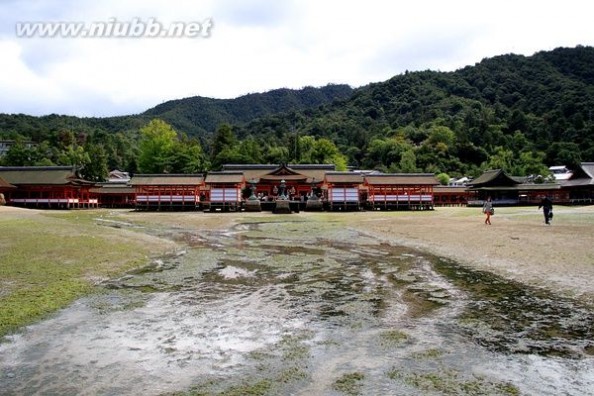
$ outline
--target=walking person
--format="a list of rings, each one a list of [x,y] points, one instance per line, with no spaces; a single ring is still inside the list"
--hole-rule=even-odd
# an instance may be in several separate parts
[[[491,224],[490,218],[494,211],[493,205],[491,199],[491,197],[488,197],[486,201],[484,202],[482,210],[483,212],[486,216],[484,224],[488,225],[492,225]]]
[[[553,208],[552,201],[549,197],[545,196],[542,199],[540,204],[538,208],[540,210],[542,207],[545,221],[545,224],[549,225],[551,224],[550,222],[553,216]]]

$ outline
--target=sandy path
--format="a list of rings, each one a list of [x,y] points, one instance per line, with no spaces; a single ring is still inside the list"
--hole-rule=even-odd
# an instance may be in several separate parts
[[[553,225],[545,226],[541,212],[535,207],[496,208],[496,215],[492,217],[492,226],[486,226],[480,208],[449,207],[423,212],[348,212],[328,213],[306,212],[289,215],[297,219],[320,221],[336,221],[390,243],[406,245],[452,259],[471,267],[492,272],[505,277],[582,299],[594,306],[594,207],[556,207]],[[176,227],[190,227],[196,229],[225,229],[250,217],[279,216],[268,213],[141,213],[135,212],[126,216],[147,221],[155,221]]]
[[[303,212],[288,216],[315,221],[336,221],[390,243],[406,245],[452,259],[470,267],[490,271],[499,275],[566,295],[576,297],[594,305],[594,206],[584,207],[564,207],[556,206],[553,226],[545,226],[541,212],[534,207],[522,208],[497,208],[491,226],[485,226],[479,208],[438,208],[434,211],[416,212],[347,212],[329,213]],[[146,212],[134,212],[117,210],[117,215],[126,220],[177,228],[206,229],[226,229],[250,217],[278,216],[266,212],[258,213]],[[0,215],[21,216],[37,215],[39,211],[0,207]]]
[[[453,259],[465,265],[491,272],[526,283],[547,288],[563,294],[578,297],[594,305],[594,207],[573,208],[569,207],[555,207],[555,217],[552,226],[545,226],[541,213],[535,208],[497,208],[490,227],[485,225],[483,216],[478,208],[439,208],[432,212],[414,212],[356,213],[347,220],[351,226],[388,241],[421,249],[435,254]]]

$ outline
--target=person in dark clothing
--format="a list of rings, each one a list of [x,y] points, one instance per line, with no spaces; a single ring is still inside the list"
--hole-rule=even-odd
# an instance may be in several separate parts
[[[546,224],[550,225],[550,221],[552,218],[552,211],[553,207],[551,199],[545,196],[546,197],[543,197],[540,204],[538,208],[539,209],[543,208],[543,213],[545,220],[545,224]]]

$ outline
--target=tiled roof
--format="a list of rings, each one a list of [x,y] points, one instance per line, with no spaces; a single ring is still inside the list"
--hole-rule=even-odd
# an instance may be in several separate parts
[[[563,187],[570,187],[589,186],[594,185],[594,162],[582,162],[579,168],[575,170],[569,180],[562,182]]]
[[[365,183],[369,185],[440,185],[433,173],[398,173],[396,174],[387,174],[369,175],[365,176]]]
[[[0,176],[0,188],[14,188],[16,187],[7,182],[2,178]]]
[[[497,184],[504,185],[513,185],[518,184],[521,182],[506,174],[502,169],[497,169],[495,170],[490,170],[486,171],[481,175],[477,178],[468,183],[469,186],[475,187],[479,187],[487,184],[492,183],[498,180]]]
[[[202,174],[135,174],[130,181],[130,185],[135,186],[143,185],[146,186],[150,185],[155,186],[178,185],[201,185],[204,179]]]
[[[234,172],[228,171],[221,172],[209,172],[206,177],[205,183],[210,184],[222,183],[235,184],[244,182],[244,177],[243,172],[239,172],[235,171]]]
[[[90,189],[90,192],[98,194],[133,194],[136,190],[132,187],[121,184],[105,184],[107,185],[98,186]]]
[[[434,187],[433,191],[437,193],[438,192],[457,192],[461,193],[466,191],[468,187],[464,186],[461,186],[439,185]]]
[[[363,177],[360,173],[346,172],[326,172],[325,177],[325,182],[332,183],[359,184],[363,183]]]
[[[13,185],[71,185],[90,184],[91,182],[85,181],[77,178],[76,169],[70,166],[53,166],[49,167],[0,167],[0,176],[7,182]]]
[[[284,165],[264,164],[225,164],[223,167],[223,171],[239,171],[243,172],[246,181],[254,179],[258,180],[262,178],[267,181],[280,179],[276,177],[264,177],[282,168]],[[335,171],[336,167],[332,164],[289,164],[284,167],[297,174],[303,175],[307,178],[308,182],[314,178],[318,181],[322,181],[326,172]],[[296,180],[286,175],[285,175],[285,180]],[[303,179],[301,176],[299,180]]]

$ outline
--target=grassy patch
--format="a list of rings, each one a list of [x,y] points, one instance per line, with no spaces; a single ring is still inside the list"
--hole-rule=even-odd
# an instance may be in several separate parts
[[[170,394],[176,396],[251,396],[263,396],[269,393],[272,387],[271,381],[265,379],[229,387],[224,390],[213,390],[208,388],[217,387],[217,381],[211,381],[201,386],[199,386],[187,392],[177,393]]]
[[[432,348],[426,350],[414,353],[412,355],[413,358],[418,360],[431,359],[436,359],[442,356],[444,352],[438,349]]]
[[[283,360],[292,362],[296,361],[300,361],[306,359],[310,356],[310,348],[302,343],[298,338],[286,337],[281,341],[282,354]]]
[[[333,388],[347,395],[353,395],[353,396],[361,394],[361,382],[364,378],[364,374],[357,372],[345,374],[335,381]]]
[[[261,396],[266,395],[272,386],[271,382],[268,380],[261,380],[254,383],[240,385],[232,387],[218,394],[220,396]]]
[[[0,296],[0,337],[67,305],[77,298],[92,290],[93,280],[113,276],[146,262],[151,249],[139,240],[124,238],[121,231],[96,225],[92,220],[93,215],[89,213],[81,216],[49,215],[41,214],[24,218],[7,217],[0,220],[0,285],[2,289]]]
[[[388,372],[387,376],[393,380],[401,381],[408,385],[418,389],[423,392],[438,392],[445,395],[497,395],[516,396],[520,395],[519,389],[510,383],[494,382],[484,378],[475,376],[469,379],[461,378],[456,372],[446,369],[436,372],[414,373],[409,373],[395,369]]]
[[[408,340],[409,336],[405,332],[398,330],[390,330],[384,332],[380,334],[380,343],[383,347],[387,348],[400,346]]]
[[[277,382],[285,383],[284,384],[302,380],[309,378],[309,374],[305,370],[300,367],[292,366],[280,372],[277,378]]]

